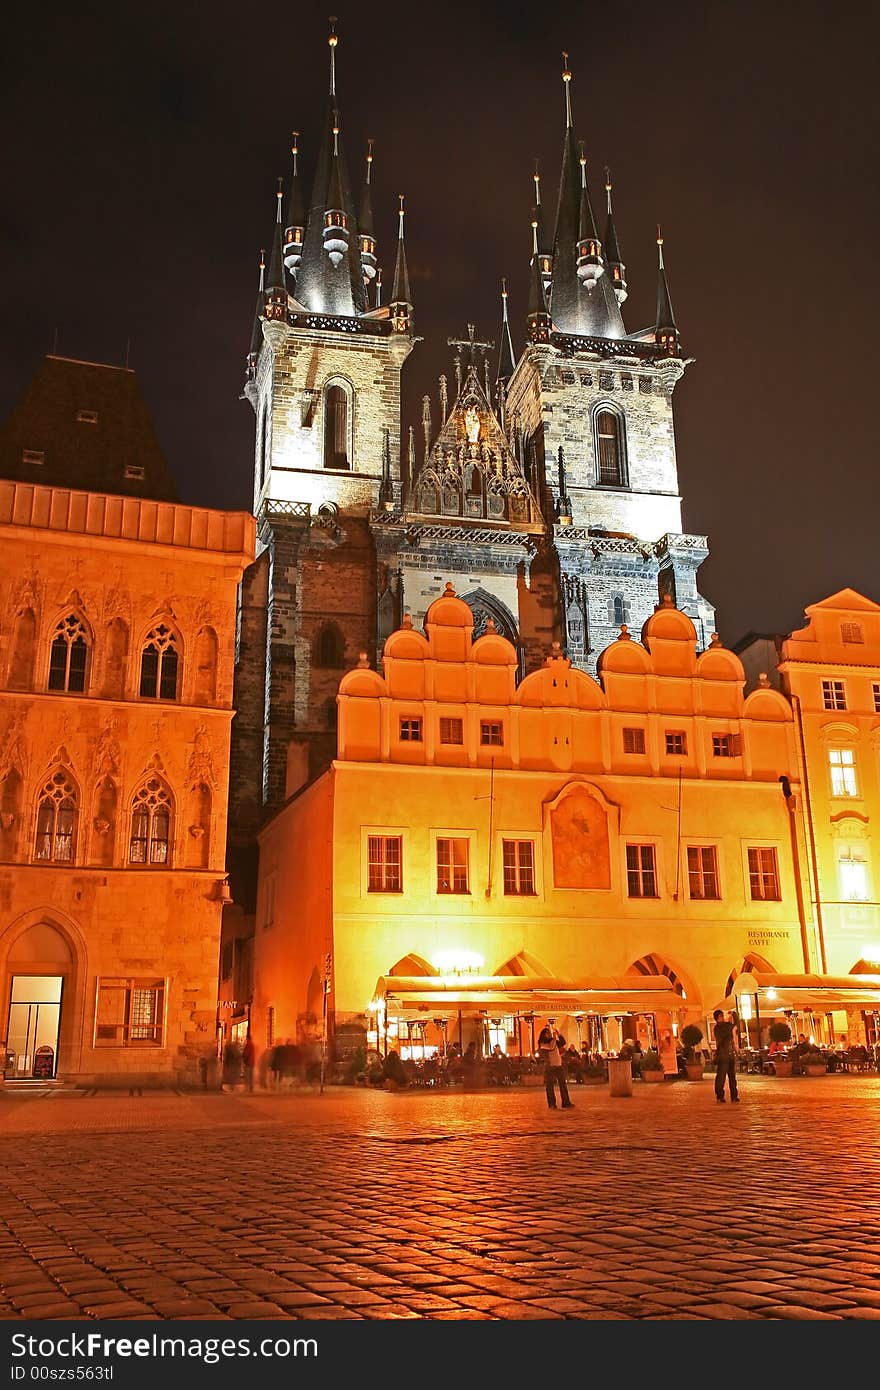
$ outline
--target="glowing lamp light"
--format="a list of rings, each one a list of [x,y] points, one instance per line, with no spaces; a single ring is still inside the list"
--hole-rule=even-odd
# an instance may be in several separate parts
[[[744,1020],[750,1020],[753,1015],[751,997],[747,995],[742,995],[739,1001],[741,1015]]]
[[[481,973],[484,967],[484,958],[477,953],[465,950],[452,950],[437,953],[432,962],[438,974],[445,975],[476,974]]]
[[[767,989],[766,995],[767,999],[771,1001],[775,1001],[777,997],[777,994],[775,989],[771,987]]]

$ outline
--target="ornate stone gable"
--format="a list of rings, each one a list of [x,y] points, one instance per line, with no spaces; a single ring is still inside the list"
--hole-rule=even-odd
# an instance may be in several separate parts
[[[540,523],[540,511],[526,479],[475,371],[471,365],[465,377],[457,398],[413,481],[407,511],[421,515],[524,524]]]

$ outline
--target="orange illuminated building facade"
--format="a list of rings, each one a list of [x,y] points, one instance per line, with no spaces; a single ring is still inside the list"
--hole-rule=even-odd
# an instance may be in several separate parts
[[[51,476],[56,451],[40,440],[37,463],[24,459],[37,479],[0,481],[0,981],[0,1016],[8,1080],[198,1081],[200,1061],[215,1052],[220,924],[225,885],[225,849],[237,585],[254,552],[254,518],[138,496],[72,489],[38,482],[40,466]],[[96,408],[71,428],[99,431],[105,420]],[[149,466],[130,465],[142,481]]]
[[[597,678],[574,668],[555,646],[541,667],[517,684],[517,651],[492,628],[473,641],[473,613],[448,585],[418,632],[408,620],[385,643],[382,675],[362,663],[343,677],[338,696],[338,754],[330,769],[289,800],[261,832],[252,1020],[258,1044],[319,1035],[326,997],[327,1032],[379,1044],[439,1046],[443,1039],[522,1045],[524,1018],[567,1018],[566,1030],[612,1045],[643,1015],[705,1020],[743,969],[804,970],[804,944],[812,929],[796,888],[808,846],[779,778],[800,795],[792,704],[768,685],[745,695],[742,663],[716,640],[700,654],[693,622],[666,599],[634,639],[626,629],[600,656]]]

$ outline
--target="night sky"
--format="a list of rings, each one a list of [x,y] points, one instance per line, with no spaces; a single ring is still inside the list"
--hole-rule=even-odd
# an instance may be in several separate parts
[[[421,396],[450,365],[446,340],[471,322],[497,342],[500,276],[508,276],[516,349],[524,342],[532,162],[541,158],[544,200],[554,209],[563,133],[562,48],[570,51],[575,128],[586,144],[594,205],[602,207],[601,167],[613,167],[616,219],[631,292],[623,314],[630,331],[653,324],[656,292],[655,223],[662,221],[671,294],[686,355],[696,358],[675,394],[684,529],[709,535],[711,552],[699,587],[716,606],[722,639],[798,626],[805,606],[848,584],[877,599],[878,342],[880,338],[876,80],[877,10],[866,3],[627,3],[348,4],[338,3],[338,91],[350,171],[357,180],[366,137],[375,138],[374,191],[380,261],[390,286],[398,192],[407,193],[407,235],[418,344],[406,367],[404,425],[419,422]],[[129,354],[184,500],[224,507],[249,507],[254,414],[240,397],[255,300],[258,252],[272,232],[275,179],[289,170],[289,131],[298,127],[308,181],[327,97],[327,5],[88,4],[17,7],[5,21],[5,167],[0,186],[2,341],[0,415],[5,416],[55,340],[60,354],[121,364]]]

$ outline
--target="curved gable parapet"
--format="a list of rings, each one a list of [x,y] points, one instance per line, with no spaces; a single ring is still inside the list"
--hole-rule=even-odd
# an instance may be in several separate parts
[[[539,708],[547,707],[592,710],[604,708],[607,702],[604,691],[598,681],[589,674],[572,667],[566,659],[551,660],[542,667],[531,673],[523,679],[516,691],[516,703],[524,707]]]
[[[383,654],[383,663],[389,660],[426,660],[430,654],[430,648],[428,640],[420,633],[411,628],[402,628],[389,635],[385,642]]]
[[[780,692],[770,688],[765,689],[761,688],[751,692],[744,701],[743,718],[757,720],[783,722],[792,720],[792,709],[788,702]]]
[[[456,595],[452,583],[447,583],[444,594],[430,605],[425,616],[425,628],[429,631],[432,626],[473,629],[474,619],[472,611],[467,603]]]
[[[654,612],[646,621],[642,628],[641,639],[650,652],[652,648],[652,641],[661,640],[689,643],[696,647],[697,635],[693,622],[686,614],[676,608],[670,603],[663,603],[656,608]]]
[[[474,642],[472,648],[472,658],[478,664],[516,667],[518,661],[516,650],[510,641],[498,634],[485,634]]]
[[[360,698],[375,698],[387,696],[389,692],[387,685],[383,678],[368,668],[358,667],[348,673],[343,677],[339,687],[339,695]]]
[[[597,671],[602,675],[611,672],[615,673],[645,675],[651,671],[651,664],[648,652],[641,643],[627,637],[618,639],[601,652],[597,661]]]
[[[598,681],[589,674],[574,668],[569,675],[570,686],[573,694],[572,705],[576,708],[590,710],[604,708],[607,702],[604,691]]]
[[[714,644],[697,657],[696,672],[698,677],[706,680],[735,682],[741,685],[745,683],[745,672],[739,657],[733,652],[719,644]]]

